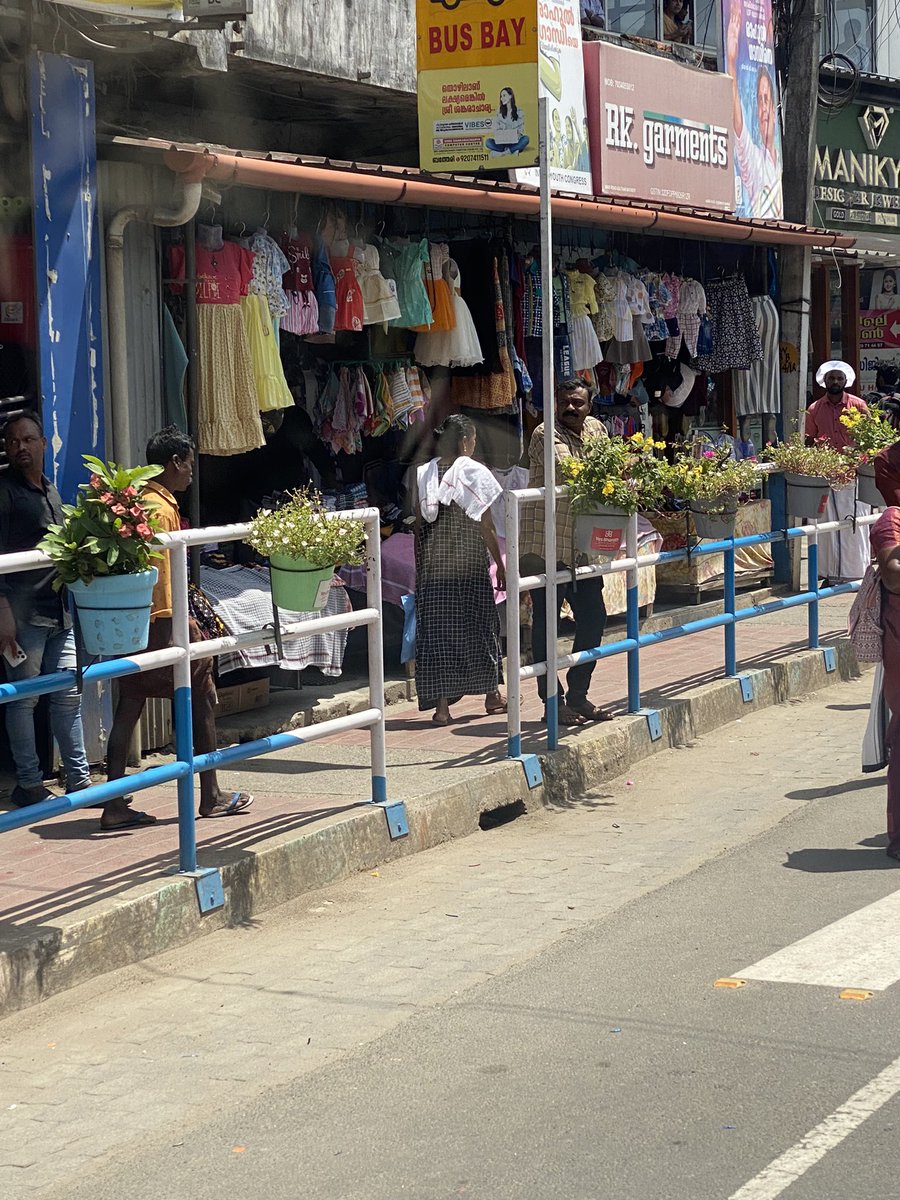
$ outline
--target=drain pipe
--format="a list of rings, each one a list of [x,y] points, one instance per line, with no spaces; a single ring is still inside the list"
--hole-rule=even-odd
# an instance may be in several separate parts
[[[159,227],[179,227],[193,219],[199,207],[203,186],[202,177],[186,179],[181,184],[180,202],[173,209],[156,209],[150,206],[135,205],[124,208],[115,213],[108,224],[106,238],[106,265],[112,429],[112,457],[116,462],[127,463],[131,455],[130,440],[131,430],[128,379],[128,354],[125,303],[124,248],[125,230],[132,221],[139,221]]]

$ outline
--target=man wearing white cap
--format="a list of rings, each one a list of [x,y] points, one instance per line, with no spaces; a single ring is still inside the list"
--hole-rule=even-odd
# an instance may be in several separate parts
[[[861,579],[871,558],[867,526],[854,529],[849,522],[855,516],[869,515],[872,506],[856,500],[856,488],[854,484],[831,492],[828,505],[823,521],[843,520],[849,523],[838,533],[823,535],[819,543],[819,574],[831,583]],[[840,360],[829,360],[821,365],[816,374],[816,383],[825,388],[825,394],[806,410],[805,435],[807,444],[811,445],[818,441],[826,441],[838,451],[853,446],[849,431],[841,422],[841,416],[854,409],[868,412],[866,402],[845,390],[854,383],[856,376],[852,366]]]

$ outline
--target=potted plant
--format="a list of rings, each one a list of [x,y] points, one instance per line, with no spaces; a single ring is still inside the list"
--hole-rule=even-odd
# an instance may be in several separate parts
[[[564,481],[568,485],[575,514],[575,546],[582,552],[615,555],[620,548],[622,535],[630,516],[640,509],[654,507],[662,491],[663,461],[655,453],[666,445],[638,432],[628,438],[586,438],[582,457],[565,457],[560,464]]]
[[[857,493],[859,500],[878,508],[884,507],[884,500],[875,485],[874,457],[882,450],[894,444],[900,436],[885,412],[873,408],[866,412],[852,408],[840,417],[841,424],[847,428],[858,456],[857,471]]]
[[[363,561],[365,532],[361,520],[328,514],[318,493],[311,489],[299,489],[290,494],[287,502],[274,510],[260,509],[254,517],[246,540],[261,555],[269,560],[273,599],[277,607],[296,612],[318,611],[325,606],[335,568],[341,565],[358,565]]]
[[[686,503],[692,515],[694,526],[698,537],[720,540],[734,536],[734,527],[740,498],[750,492],[759,484],[754,459],[734,459],[730,446],[714,447],[710,443],[698,442],[692,451],[681,454],[666,472],[666,490],[675,499]]]
[[[809,447],[800,433],[794,433],[784,442],[767,448],[763,456],[765,460],[773,463],[784,472],[787,494],[787,512],[794,517],[812,519],[824,516],[831,488],[839,489],[851,485],[855,477],[856,456],[839,451],[822,439]]]
[[[148,643],[152,593],[159,574],[151,561],[162,554],[156,532],[159,524],[141,502],[141,493],[146,482],[163,470],[158,465],[129,469],[85,455],[84,462],[91,473],[88,483],[80,485],[76,504],[63,506],[64,522],[50,527],[40,546],[57,566],[56,589],[67,586],[75,604],[84,648],[92,655],[124,655],[141,651]]]

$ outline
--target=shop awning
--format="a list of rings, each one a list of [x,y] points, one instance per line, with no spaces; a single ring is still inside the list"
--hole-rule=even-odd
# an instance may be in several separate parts
[[[240,151],[158,140],[116,137],[106,147],[119,157],[159,160],[177,174],[212,182],[374,204],[395,204],[510,215],[526,218],[539,216],[539,198],[536,190],[525,185],[425,173],[411,168],[352,163],[283,154]],[[855,237],[785,222],[748,220],[699,209],[650,205],[642,202],[579,197],[564,193],[554,193],[554,219],[573,224],[635,232],[764,245],[807,245],[817,248],[852,248]]]

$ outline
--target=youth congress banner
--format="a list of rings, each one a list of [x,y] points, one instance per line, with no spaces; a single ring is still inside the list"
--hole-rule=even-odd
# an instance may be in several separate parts
[[[425,170],[448,172],[455,170],[500,169],[534,165],[538,160],[538,41],[536,0],[417,0],[417,51],[420,166]]]
[[[774,219],[783,219],[782,168],[782,145],[778,114],[778,93],[774,62],[774,42],[772,16],[772,0],[722,0],[722,24],[725,31],[725,71],[732,78],[735,145],[735,214],[740,217]]]

